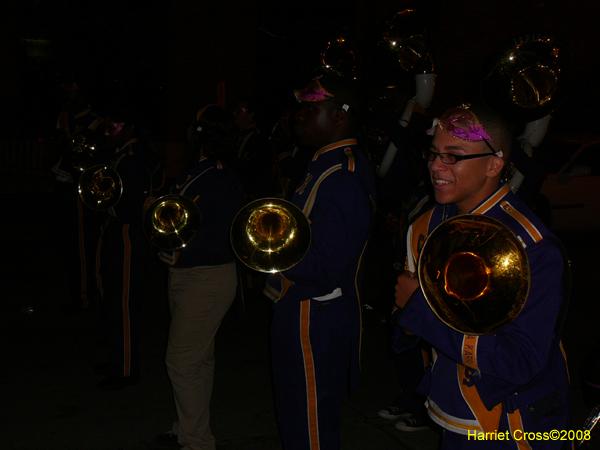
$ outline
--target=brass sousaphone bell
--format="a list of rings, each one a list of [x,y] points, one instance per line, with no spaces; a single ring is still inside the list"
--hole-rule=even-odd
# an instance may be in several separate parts
[[[414,9],[406,9],[397,13],[381,27],[377,33],[378,37],[374,48],[372,52],[374,60],[374,75],[384,86],[391,87],[397,86],[405,80],[411,79],[419,73],[433,73],[433,62],[430,55],[432,36],[428,28],[429,23],[423,11]]]
[[[234,219],[231,228],[231,241],[233,250],[241,262],[253,270],[266,273],[274,273],[287,270],[296,265],[306,254],[311,242],[311,229],[307,218],[297,206],[286,200],[275,198],[258,199],[250,203],[240,210]]]
[[[482,97],[491,108],[505,113],[508,118],[524,123],[534,121],[551,113],[565,100],[570,89],[575,75],[575,57],[566,44],[555,36],[548,36],[541,34],[531,34],[514,38],[498,46],[484,61],[480,86]]]
[[[468,214],[454,217],[440,224],[428,237],[421,251],[418,266],[418,278],[426,300],[438,318],[451,328],[464,334],[475,335],[493,333],[511,322],[521,311],[526,302],[530,285],[530,270],[527,256],[521,243],[509,228],[497,220],[487,216]]]
[[[186,247],[196,235],[200,228],[202,220],[201,214],[197,206],[192,200],[180,195],[172,194],[160,197],[152,203],[144,214],[143,223],[144,232],[149,241],[155,246],[164,250],[177,250]]]
[[[333,73],[341,76],[352,77],[356,70],[356,54],[353,45],[347,37],[343,36],[337,36],[337,37],[329,41],[326,48],[321,54],[321,68],[327,73]]]
[[[98,164],[85,169],[80,175],[78,185],[78,191],[80,198],[85,205],[93,210],[100,211],[106,210],[116,205],[122,194],[123,188],[121,179],[117,172],[111,167],[106,165]]]

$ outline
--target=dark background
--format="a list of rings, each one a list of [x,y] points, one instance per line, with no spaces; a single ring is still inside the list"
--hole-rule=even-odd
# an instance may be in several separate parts
[[[421,12],[432,38],[430,51],[437,76],[436,93],[430,111],[434,114],[463,100],[465,94],[476,85],[480,62],[499,44],[513,37],[537,33],[557,36],[567,44],[576,57],[575,80],[567,99],[554,113],[550,132],[585,134],[594,133],[598,118],[596,106],[600,97],[598,82],[600,52],[598,18],[600,14],[600,1],[519,0],[460,1],[308,0],[290,3],[271,0],[228,0],[143,2],[139,0],[93,2],[69,0],[21,0],[4,5],[0,18],[0,96],[3,107],[3,135],[19,137],[44,135],[54,129],[60,82],[70,73],[89,94],[93,106],[101,112],[104,104],[118,97],[127,97],[141,106],[152,120],[156,140],[183,141],[189,115],[198,105],[217,101],[217,84],[224,83],[226,107],[232,108],[241,95],[250,93],[272,100],[287,94],[310,74],[331,35],[344,35],[352,39],[362,75],[374,67],[371,49],[383,24],[395,13],[410,7]]]

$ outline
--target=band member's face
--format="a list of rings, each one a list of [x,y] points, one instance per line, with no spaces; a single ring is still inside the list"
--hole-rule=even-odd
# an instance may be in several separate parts
[[[131,127],[125,126],[125,123],[109,121],[106,124],[106,130],[104,134],[106,139],[107,146],[111,149],[113,149],[122,145],[128,140],[131,134]]]
[[[105,125],[105,130],[104,135],[110,137],[115,136],[120,132],[124,125],[124,123],[120,123],[108,121]]]
[[[237,126],[241,129],[245,129],[254,123],[254,112],[252,112],[248,109],[248,105],[244,102],[239,102],[234,111],[234,121]]]
[[[316,102],[302,102],[302,108],[295,114],[296,123],[295,127],[296,135],[299,144],[309,147],[318,149],[330,143],[331,125],[332,127],[332,113],[326,100]]]
[[[490,153],[490,157],[483,157],[459,161],[452,165],[443,163],[439,156],[428,163],[431,181],[433,185],[436,202],[440,204],[456,204],[460,214],[465,214],[470,212],[491,194],[486,187],[489,173],[491,160],[495,158],[483,142],[468,142],[449,135],[437,127],[431,145],[431,151],[438,153],[449,153],[457,155],[464,155]]]

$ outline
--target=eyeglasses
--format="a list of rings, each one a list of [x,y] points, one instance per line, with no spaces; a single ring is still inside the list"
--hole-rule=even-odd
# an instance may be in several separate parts
[[[423,152],[423,157],[427,162],[432,162],[439,156],[442,163],[449,165],[453,165],[460,161],[483,157],[488,156],[501,156],[500,152],[487,153],[464,155],[459,155],[448,153],[435,152],[431,150],[427,150]]]

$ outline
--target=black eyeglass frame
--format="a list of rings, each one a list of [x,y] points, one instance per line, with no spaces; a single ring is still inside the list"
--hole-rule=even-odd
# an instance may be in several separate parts
[[[431,162],[435,161],[435,158],[439,156],[441,158],[441,162],[448,165],[453,165],[460,161],[478,158],[488,156],[496,156],[501,157],[501,152],[482,153],[466,155],[457,155],[452,153],[434,152],[430,150],[423,151],[423,157],[426,161]],[[449,155],[455,158],[455,162],[448,162],[444,161],[444,155]],[[432,154],[434,159],[430,159]]]

